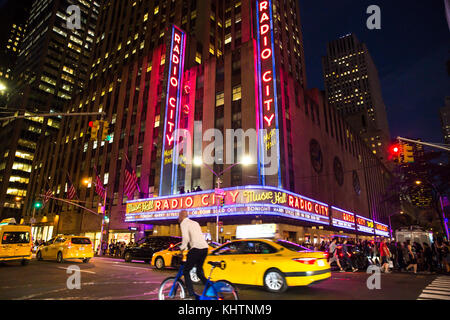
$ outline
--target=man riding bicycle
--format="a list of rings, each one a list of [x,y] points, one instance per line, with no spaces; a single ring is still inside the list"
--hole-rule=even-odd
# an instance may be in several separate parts
[[[187,255],[187,259],[185,263],[183,273],[188,294],[187,299],[195,299],[195,294],[190,276],[190,272],[195,266],[197,275],[204,285],[207,281],[207,280],[204,274],[203,265],[208,253],[208,245],[202,232],[200,225],[196,222],[188,218],[188,212],[183,210],[179,213],[178,222],[179,220],[182,237],[182,242],[180,246],[181,253],[189,247],[190,249]]]

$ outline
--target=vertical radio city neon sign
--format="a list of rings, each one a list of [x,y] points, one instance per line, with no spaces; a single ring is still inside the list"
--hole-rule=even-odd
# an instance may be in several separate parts
[[[278,110],[276,80],[276,76],[274,50],[274,32],[273,27],[272,4],[272,0],[256,0],[257,24],[257,73],[259,94],[258,105],[258,110],[259,117],[258,130],[264,130],[264,135],[259,134],[259,143],[258,174],[260,179],[260,183],[266,185],[265,168],[265,155],[269,152],[277,152],[277,157],[278,187],[281,187],[280,152],[280,144],[278,129]]]
[[[160,180],[160,186],[159,195],[173,194],[173,186],[175,185],[176,175],[175,161],[173,161],[173,150],[176,143],[174,135],[174,131],[178,128],[180,114],[181,96],[182,83],[184,67],[184,62],[186,39],[187,34],[173,24],[170,47],[170,51],[166,51],[166,61],[169,60],[167,89],[164,125]]]

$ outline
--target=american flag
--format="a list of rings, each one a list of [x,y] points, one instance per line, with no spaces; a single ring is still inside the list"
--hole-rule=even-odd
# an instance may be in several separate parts
[[[96,171],[96,178],[95,189],[97,194],[103,199],[104,199],[105,195],[105,188],[103,187],[103,183],[100,177]]]
[[[127,157],[125,156],[126,160],[125,173],[125,183],[124,192],[130,200],[131,199],[132,199],[137,188],[138,189],[139,189],[138,182],[137,184],[138,179],[135,172],[131,166],[130,162],[129,162]]]
[[[43,201],[44,205],[45,206],[48,202],[50,199],[50,198],[53,194],[52,190],[49,188],[51,187],[49,187],[47,192],[45,193]]]
[[[75,199],[77,195],[76,196],[76,191],[74,186],[71,180],[69,175],[67,176],[68,180],[67,198],[70,200],[71,200]]]

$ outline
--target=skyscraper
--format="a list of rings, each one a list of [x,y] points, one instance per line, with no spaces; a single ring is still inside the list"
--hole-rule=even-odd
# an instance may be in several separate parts
[[[390,140],[390,136],[385,106],[383,101],[381,87],[379,81],[378,72],[366,45],[358,40],[354,34],[349,34],[327,44],[327,54],[322,60],[326,94],[328,103],[336,109],[361,136],[372,150],[382,161],[387,162],[388,145]]]
[[[190,193],[199,186],[204,190],[214,189],[219,181],[206,165],[210,165],[216,173],[229,169],[221,177],[220,188],[228,188],[257,185],[271,194],[279,194],[268,190],[287,190],[353,210],[373,219],[383,220],[386,214],[380,200],[388,172],[357,135],[327,103],[319,90],[306,88],[305,68],[298,1],[245,0],[209,1],[198,0],[144,1],[127,2],[117,0],[105,2],[100,11],[92,60],[83,92],[72,100],[66,110],[72,112],[106,112],[103,118],[84,117],[63,119],[61,128],[56,137],[43,137],[34,160],[28,200],[23,212],[25,219],[30,218],[33,199],[37,197],[47,182],[56,196],[64,197],[67,187],[67,172],[78,190],[79,199],[95,212],[102,200],[95,192],[94,182],[97,173],[107,189],[106,203],[110,238],[129,237],[131,225],[143,232],[154,225],[149,221],[139,225],[135,219],[127,220],[127,201],[180,195],[182,189]],[[84,233],[98,240],[101,218],[63,203],[60,218],[55,224],[56,204],[50,204],[40,215],[38,228],[53,227],[58,232]],[[182,162],[178,163],[174,157],[175,129],[185,129],[193,138],[193,144],[187,148],[194,158],[205,158],[208,152],[215,158],[214,163],[198,166],[186,160],[189,152],[181,153]],[[227,141],[226,134],[230,129],[240,130],[249,136],[243,154],[252,157],[253,162],[250,166],[236,165],[243,159],[237,152],[243,144],[234,137]],[[124,192],[127,158],[137,175],[139,188],[130,198]],[[104,120],[109,124],[109,140],[89,136],[89,121]],[[163,219],[155,222],[155,232],[176,234],[178,224]],[[262,217],[256,213],[237,219],[232,217],[224,224],[231,230],[238,223],[259,221]],[[303,226],[292,226],[291,231],[283,230],[293,239],[307,233]],[[214,223],[210,219],[201,222],[205,230],[213,229]],[[89,177],[92,182],[86,187],[80,182]],[[274,213],[266,219],[284,220]],[[251,131],[264,133],[252,140]],[[317,210],[326,206],[315,202]],[[223,136],[223,147],[217,139]],[[49,220],[40,220],[45,213]],[[218,147],[210,153],[212,146]]]
[[[26,191],[33,159],[39,137],[55,133],[60,125],[60,117],[43,118],[38,115],[39,112],[61,112],[68,101],[83,88],[89,62],[100,3],[96,1],[50,1],[38,0],[33,2],[27,21],[27,30],[20,47],[16,62],[11,74],[14,80],[8,90],[10,94],[6,109],[19,115],[36,115],[36,117],[21,119],[13,119],[3,122],[0,132],[1,139],[6,142],[0,146],[0,171],[2,178],[0,185],[0,216],[16,216],[20,214],[23,198],[27,195]],[[67,28],[68,15],[67,8],[71,5],[76,5],[80,10],[81,15],[80,19],[81,23],[80,30]]]
[[[441,108],[440,109],[440,118],[443,137],[444,143],[450,145],[450,96],[445,98],[445,106]]]

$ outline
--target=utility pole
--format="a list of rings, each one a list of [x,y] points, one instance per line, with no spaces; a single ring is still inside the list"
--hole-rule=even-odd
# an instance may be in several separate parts
[[[397,137],[397,140],[402,141],[418,144],[436,148],[441,149],[446,151],[450,151],[450,145],[433,143],[424,142],[416,140],[409,139],[401,137]]]

